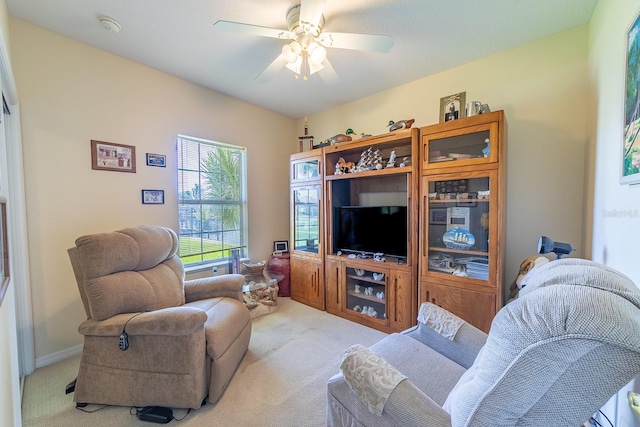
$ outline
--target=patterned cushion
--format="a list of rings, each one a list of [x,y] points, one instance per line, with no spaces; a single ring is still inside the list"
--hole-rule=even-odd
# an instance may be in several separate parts
[[[354,345],[347,350],[340,366],[343,375],[348,385],[363,403],[366,404],[369,411],[379,416],[382,412],[385,404],[389,396],[400,382],[407,378],[406,376],[400,373],[381,357],[364,346],[358,345]]]
[[[427,302],[423,302],[420,308],[417,320],[436,332],[448,339],[453,341],[458,331],[465,322],[460,318],[448,311],[434,304]]]

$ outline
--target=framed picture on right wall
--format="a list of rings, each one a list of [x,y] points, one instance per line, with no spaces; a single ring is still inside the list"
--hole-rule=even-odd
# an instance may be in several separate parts
[[[640,97],[638,89],[640,82],[640,14],[636,14],[635,18],[628,29],[626,35],[627,39],[626,52],[624,105],[623,116],[624,118],[620,184],[631,184],[640,182]]]

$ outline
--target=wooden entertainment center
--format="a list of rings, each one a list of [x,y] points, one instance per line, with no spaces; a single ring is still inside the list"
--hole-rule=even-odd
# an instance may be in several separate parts
[[[424,301],[434,302],[486,331],[503,302],[504,220],[505,200],[505,122],[503,112],[498,111],[419,128],[403,129],[291,155],[291,298],[305,304],[386,332],[400,331],[415,324],[419,305]],[[371,157],[384,160],[368,170],[357,171],[356,165]],[[395,157],[394,165],[388,165],[390,157]]]

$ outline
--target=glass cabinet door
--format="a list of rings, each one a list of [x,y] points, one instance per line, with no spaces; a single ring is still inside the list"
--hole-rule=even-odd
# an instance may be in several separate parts
[[[291,191],[292,195],[293,239],[293,250],[317,254],[319,253],[320,237],[321,190],[321,185],[311,185],[309,186],[292,187]]]
[[[320,161],[319,157],[313,157],[311,158],[296,160],[291,162],[291,181],[294,182],[308,181],[313,180],[317,180],[321,178]]]
[[[466,278],[475,279],[486,282],[495,274],[495,250],[491,248],[492,232],[497,233],[498,222],[492,213],[497,212],[495,205],[497,188],[493,188],[497,176],[495,171],[486,171],[463,174],[456,174],[455,179],[442,175],[434,177],[424,177],[423,187],[427,204],[423,225],[426,232],[423,236],[427,257],[422,264],[422,275],[443,274]]]
[[[477,165],[497,162],[499,149],[498,144],[498,125],[494,122],[484,124],[424,135],[422,140],[423,150],[423,169],[450,167],[456,167],[466,165]]]

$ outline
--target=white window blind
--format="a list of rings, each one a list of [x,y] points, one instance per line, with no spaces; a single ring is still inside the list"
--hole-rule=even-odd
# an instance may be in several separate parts
[[[184,265],[190,266],[228,260],[231,256],[231,249],[239,249],[242,257],[247,255],[246,155],[246,148],[222,143],[184,136],[177,136],[178,163],[178,192],[180,257]]]

